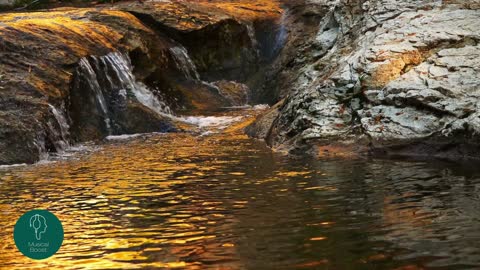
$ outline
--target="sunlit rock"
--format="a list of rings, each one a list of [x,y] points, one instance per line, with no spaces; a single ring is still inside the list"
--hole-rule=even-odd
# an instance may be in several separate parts
[[[478,157],[475,151],[480,146],[478,123],[478,91],[480,87],[478,63],[478,42],[480,38],[480,14],[476,2],[452,1],[399,1],[380,0],[364,2],[361,6],[354,3],[315,1],[329,9],[318,26],[319,30],[316,39],[316,46],[308,49],[317,53],[305,59],[296,79],[292,81],[290,92],[266,138],[274,147],[294,149],[306,145],[316,145],[323,146],[341,142],[355,146],[364,145],[358,152],[365,153],[398,154],[402,155]],[[335,26],[342,30],[336,34]]]
[[[4,154],[0,163],[33,162],[50,152],[59,152],[72,143],[88,140],[98,140],[110,135],[158,131],[171,131],[176,129],[174,113],[213,111],[226,107],[246,105],[252,83],[247,80],[258,72],[260,63],[265,57],[263,48],[269,46],[270,39],[263,39],[266,29],[274,28],[282,13],[279,3],[272,1],[261,1],[253,4],[246,1],[237,1],[226,3],[222,1],[200,1],[196,2],[160,1],[140,4],[131,2],[120,3],[114,6],[100,5],[96,8],[63,8],[40,12],[6,13],[0,17],[0,105],[0,150]],[[274,37],[286,37],[280,26],[274,33]]]

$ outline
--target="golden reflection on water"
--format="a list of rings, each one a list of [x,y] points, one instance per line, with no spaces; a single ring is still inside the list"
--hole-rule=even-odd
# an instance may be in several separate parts
[[[115,140],[103,144],[96,151],[83,153],[73,159],[0,171],[1,238],[0,269],[162,269],[166,268],[209,269],[373,269],[391,269],[405,265],[424,268],[433,259],[423,254],[432,254],[436,249],[425,244],[459,232],[449,230],[449,222],[461,222],[451,215],[460,202],[472,197],[459,188],[454,199],[448,196],[420,196],[416,186],[426,180],[434,190],[436,181],[452,181],[436,176],[438,171],[421,164],[348,161],[326,161],[292,160],[271,152],[262,142],[250,139],[231,126],[229,132],[203,136],[189,133],[144,135],[128,140]],[[13,226],[21,214],[35,207],[52,211],[63,223],[65,234],[64,244],[57,254],[43,261],[33,261],[21,255],[15,247],[12,237]],[[454,258],[465,257],[477,263],[474,253],[480,250],[474,248],[465,253],[456,253],[446,247],[444,253]],[[462,223],[466,233],[474,239],[478,235],[469,223]],[[397,254],[412,254],[406,259],[393,259]],[[409,173],[413,171],[418,175],[432,177],[419,180]],[[450,243],[458,251],[461,242]],[[384,179],[398,179],[393,183]]]
[[[145,136],[131,141],[112,142],[102,146],[100,150],[73,161],[64,161],[22,168],[2,175],[2,191],[1,204],[3,215],[1,225],[5,230],[2,235],[4,251],[0,260],[2,266],[9,267],[76,269],[80,268],[97,269],[185,267],[194,268],[201,266],[202,257],[211,262],[219,261],[225,267],[238,256],[231,238],[223,236],[238,221],[226,208],[243,209],[248,203],[248,198],[226,202],[222,195],[212,193],[211,187],[223,187],[216,192],[231,193],[228,184],[243,181],[247,173],[245,167],[239,166],[243,159],[255,156],[258,160],[258,151],[264,152],[259,155],[271,158],[271,153],[260,143],[251,140],[239,132],[232,132],[227,135],[200,137],[190,134],[169,134]],[[65,238],[62,248],[55,256],[46,260],[33,263],[17,251],[11,237],[13,225],[22,213],[33,208],[48,209],[58,216],[64,225]]]

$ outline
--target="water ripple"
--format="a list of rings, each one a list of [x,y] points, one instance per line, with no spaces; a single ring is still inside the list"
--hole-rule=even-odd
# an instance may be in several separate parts
[[[108,141],[94,152],[90,151],[75,158],[31,166],[4,168],[0,171],[0,197],[2,254],[0,258],[0,269],[153,269],[176,268],[202,269],[464,269],[480,267],[480,226],[478,214],[480,210],[480,177],[478,171],[469,167],[452,164],[374,160],[292,160],[273,153],[260,142],[239,134],[216,134],[198,137],[187,134],[153,134]],[[21,255],[14,246],[12,235],[13,226],[21,213],[33,208],[45,208],[56,214],[64,224],[65,242],[56,255],[46,261],[33,262]]]

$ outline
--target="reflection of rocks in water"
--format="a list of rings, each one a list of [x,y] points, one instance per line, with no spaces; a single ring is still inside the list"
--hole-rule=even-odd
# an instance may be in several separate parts
[[[262,142],[249,138],[240,131],[227,131],[238,123],[230,123],[225,132],[200,136],[196,133],[141,134],[133,136],[111,136],[109,141],[99,146],[99,151],[81,153],[60,162],[13,168],[1,168],[0,207],[9,211],[0,222],[5,229],[0,234],[0,240],[10,237],[18,211],[41,200],[43,207],[57,211],[66,231],[75,241],[66,242],[57,255],[48,261],[48,268],[64,268],[81,264],[88,268],[132,268],[140,266],[147,268],[164,268],[176,266],[186,268],[276,268],[327,267],[331,269],[401,269],[406,266],[455,268],[459,261],[474,266],[480,266],[478,241],[479,233],[476,221],[480,207],[478,196],[480,175],[474,165],[462,167],[447,163],[406,162],[383,160],[331,160],[292,159],[270,151]],[[6,241],[5,251],[0,259],[0,265],[8,264],[15,269],[29,268],[31,264],[27,258],[19,257],[12,242]],[[243,122],[259,113],[252,109],[224,113],[231,118],[241,117]]]

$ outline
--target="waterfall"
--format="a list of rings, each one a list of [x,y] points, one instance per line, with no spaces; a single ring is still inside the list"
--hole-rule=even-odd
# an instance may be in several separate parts
[[[276,36],[275,41],[273,48],[273,53],[275,56],[281,51],[284,46],[286,42],[288,37],[288,33],[286,23],[286,21],[289,15],[289,11],[287,8],[282,14],[281,19],[280,17],[279,25]]]
[[[175,63],[177,67],[184,75],[186,79],[196,80],[200,80],[200,77],[195,65],[189,56],[187,50],[183,46],[179,45],[169,49],[171,53]]]
[[[57,135],[58,139],[58,140],[54,142],[57,152],[60,151],[66,150],[66,149],[69,145],[68,141],[69,139],[69,128],[70,128],[66,117],[64,114],[63,110],[59,110],[52,105],[48,104],[53,115],[60,129],[60,133],[59,135],[56,131],[57,129],[51,126],[51,130]]]
[[[34,140],[33,144],[37,147],[39,154],[39,159],[40,161],[45,160],[49,157],[49,154],[46,147],[45,138],[42,136],[38,136],[37,134],[37,136]]]
[[[113,70],[119,82],[120,91],[118,92],[125,97],[130,90],[139,102],[157,113],[164,116],[173,114],[167,104],[157,98],[157,96],[148,89],[146,85],[136,80],[133,74],[133,69],[129,57],[119,52],[113,52],[101,58],[105,65]],[[107,74],[107,77],[111,83],[113,80]]]
[[[111,121],[108,114],[108,109],[106,101],[95,70],[90,63],[87,58],[82,58],[79,63],[79,72],[85,76],[86,76],[86,82],[89,86],[90,89],[94,92],[97,105],[101,110],[101,113],[105,123],[107,132],[110,136],[111,132]]]
[[[111,120],[110,116],[115,117],[116,110],[120,109],[125,106],[128,98],[134,98],[140,103],[160,115],[165,116],[172,114],[172,110],[142,83],[137,81],[133,73],[133,68],[129,56],[118,52],[112,52],[104,56],[98,57],[93,56],[81,59],[79,65],[77,72],[81,75],[76,87],[84,88],[88,88],[95,97],[96,109],[100,112],[100,116],[104,121],[108,136],[115,132],[113,128],[115,122]]]
[[[261,56],[260,55],[260,53],[258,41],[257,41],[254,27],[250,24],[246,24],[247,32],[251,42],[251,45],[256,54],[257,57]]]

